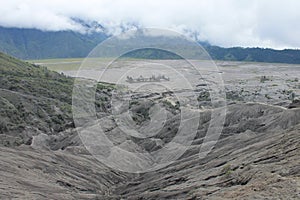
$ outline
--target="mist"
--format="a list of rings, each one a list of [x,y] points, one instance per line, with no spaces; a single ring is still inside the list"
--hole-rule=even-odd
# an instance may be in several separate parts
[[[300,43],[298,37],[300,34],[300,13],[298,9],[300,6],[300,2],[295,0],[280,1],[278,0],[268,0],[262,1],[256,0],[250,1],[228,0],[209,0],[211,1],[197,0],[173,1],[169,0],[161,1],[155,0],[151,1],[125,0],[122,1],[118,0],[114,1],[104,0],[99,1],[95,0],[83,1],[85,0],[55,0],[49,1],[43,0],[39,1],[31,0],[11,0],[2,4],[0,11],[2,15],[0,19],[0,26],[8,27],[29,28],[34,28],[46,31],[55,31],[70,30],[82,33],[86,33],[86,28],[71,19],[78,18],[87,21],[95,21],[101,24],[109,34],[118,34],[124,29],[130,29],[133,27],[150,27],[171,29],[186,34],[193,34],[198,40],[210,42],[212,44],[227,47],[235,46],[252,47],[262,47],[279,49],[290,48],[300,48]]]

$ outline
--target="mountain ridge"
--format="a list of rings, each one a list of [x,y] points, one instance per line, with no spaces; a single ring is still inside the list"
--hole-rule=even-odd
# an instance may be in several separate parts
[[[0,51],[7,53],[20,59],[38,59],[61,58],[65,58],[86,57],[91,50],[104,40],[110,37],[106,30],[100,25],[92,23],[92,25],[85,25],[86,29],[91,28],[91,30],[85,33],[81,33],[67,30],[63,31],[44,31],[36,29],[20,28],[10,28],[0,27]],[[207,42],[199,42],[206,50],[214,60],[236,61],[259,62],[281,63],[296,64],[300,64],[300,50],[294,49],[276,50],[268,48],[264,48],[254,47],[256,48],[233,47],[227,48],[211,45]],[[163,55],[152,50],[148,50],[143,53],[139,52],[130,55],[131,57],[138,58],[165,59],[179,59],[176,57]]]

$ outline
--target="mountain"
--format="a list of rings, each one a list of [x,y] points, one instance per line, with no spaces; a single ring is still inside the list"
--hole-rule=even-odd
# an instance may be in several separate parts
[[[110,36],[105,33],[105,28],[94,22],[88,24],[83,21],[78,19],[73,19],[87,30],[85,33],[81,33],[70,31],[64,31],[50,32],[33,29],[7,28],[0,27],[0,51],[1,51],[21,59],[36,59],[59,58],[66,58],[85,57],[97,45]],[[272,62],[296,64],[300,64],[300,50],[279,50],[260,48],[244,48],[238,47],[228,48],[224,48],[217,46],[213,46],[206,42],[199,42],[215,60],[242,61],[265,62]],[[167,55],[164,53],[151,49],[140,52],[130,53],[130,56],[136,58],[165,59],[178,59],[178,57],[173,55]],[[127,29],[121,27],[123,31]]]
[[[4,28],[0,26],[0,51],[1,51],[21,59],[33,59],[56,58],[64,58],[85,57],[88,53],[93,48],[107,37],[103,32],[97,32],[82,34],[75,32],[69,31],[47,32],[35,29]]]
[[[265,48],[243,48],[239,47],[227,48],[222,48],[222,47],[206,45],[204,48],[208,51],[212,58],[216,60],[241,61],[246,61],[246,62],[250,61],[257,62],[279,63],[300,64],[300,50],[285,49],[283,50],[277,50]]]

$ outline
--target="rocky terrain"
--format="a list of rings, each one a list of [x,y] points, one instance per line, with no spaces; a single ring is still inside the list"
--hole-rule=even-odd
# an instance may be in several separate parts
[[[20,61],[0,53],[0,89],[1,95],[0,120],[0,199],[148,199],[300,199],[300,129],[299,84],[295,77],[288,77],[280,83],[278,76],[264,75],[247,76],[250,81],[260,83],[259,88],[249,87],[233,77],[235,66],[229,65],[224,71],[231,75],[226,82],[227,109],[225,122],[219,139],[211,152],[204,158],[199,158],[199,152],[213,115],[213,107],[209,104],[210,100],[208,92],[200,85],[196,92],[200,106],[195,112],[200,112],[199,124],[196,134],[186,152],[170,165],[157,170],[144,173],[130,173],[116,170],[100,162],[87,150],[78,134],[83,127],[75,127],[71,112],[73,79],[45,68]],[[114,91],[118,90],[113,84],[97,83],[95,109],[98,117],[90,125],[100,123],[112,143],[131,152],[153,152],[168,143],[174,138],[179,128],[181,109],[173,100],[173,94],[160,92],[148,94],[138,93],[132,95],[129,108],[132,118],[138,128],[151,124],[151,107],[155,104],[164,108],[168,117],[161,131],[157,134],[144,139],[125,135],[111,115],[113,108],[110,101]],[[299,69],[294,66],[292,74]],[[231,80],[239,84],[230,84]],[[272,89],[266,90],[271,85]],[[138,162],[139,158],[133,162]]]

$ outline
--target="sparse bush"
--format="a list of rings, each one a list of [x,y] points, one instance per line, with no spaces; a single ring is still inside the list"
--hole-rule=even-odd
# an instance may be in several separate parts
[[[223,175],[224,173],[226,177],[229,177],[232,173],[233,172],[232,168],[230,164],[227,164],[223,167],[222,171]]]
[[[234,101],[242,101],[243,99],[240,94],[242,94],[236,91],[229,91],[227,92],[226,93],[226,98]]]
[[[270,80],[269,78],[265,76],[261,76],[260,81],[262,83],[263,83]]]
[[[272,98],[267,94],[265,94],[265,98],[270,99]]]
[[[211,101],[210,94],[208,91],[202,91],[199,95],[197,99],[199,101]]]
[[[288,99],[293,101],[295,99],[296,95],[294,92],[292,92],[289,97],[290,98]]]
[[[9,130],[8,129],[7,123],[4,119],[0,118],[0,133],[3,133]]]

